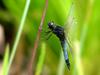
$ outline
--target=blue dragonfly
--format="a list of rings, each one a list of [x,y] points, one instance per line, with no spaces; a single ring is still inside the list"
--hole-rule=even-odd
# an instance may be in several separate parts
[[[68,54],[67,50],[68,52],[67,48],[68,50],[68,45],[69,45],[67,40],[65,36],[64,28],[58,25],[53,22],[49,22],[48,24],[48,28],[51,29],[46,33],[49,33],[50,35],[49,34],[49,38],[52,34],[50,34],[52,32],[54,34],[59,38],[63,51],[64,55],[64,58],[68,68],[70,71],[70,63],[68,55]]]
[[[52,35],[52,33],[55,34],[59,38],[59,41],[60,41],[63,50],[64,57],[66,64],[69,70],[70,70],[70,61],[69,61],[69,57],[68,57],[68,47],[69,47],[71,54],[72,54],[72,47],[70,43],[72,42],[69,40],[69,38],[68,38],[68,33],[67,33],[67,38],[65,34],[65,29],[59,25],[55,24],[53,21],[50,22],[48,24],[49,31],[45,33],[50,34],[47,39],[50,38],[50,36]],[[73,25],[75,25],[75,19],[74,18],[73,12],[74,12],[74,4],[72,3],[71,8],[70,8],[69,15],[68,15],[68,18],[65,25],[67,24],[68,27],[67,27],[68,29],[67,30],[70,29],[70,27],[73,27]],[[51,33],[51,34],[50,34]],[[72,55],[73,56],[73,55]]]

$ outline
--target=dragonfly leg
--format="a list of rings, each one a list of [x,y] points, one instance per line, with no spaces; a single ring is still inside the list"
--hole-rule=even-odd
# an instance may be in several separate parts
[[[47,35],[52,31],[46,31],[45,34]]]
[[[51,31],[49,30],[50,31],[46,31],[42,32],[45,33],[41,36],[45,38],[46,38],[50,35]]]
[[[52,33],[50,33],[46,39],[47,41],[52,35]]]

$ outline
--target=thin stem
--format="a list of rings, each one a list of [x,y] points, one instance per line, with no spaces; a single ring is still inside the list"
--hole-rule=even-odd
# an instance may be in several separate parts
[[[46,45],[43,41],[41,51],[37,65],[35,75],[40,75],[41,74],[44,61],[45,57],[46,50],[45,49]]]
[[[76,70],[78,74],[76,75],[84,75],[84,69],[83,71],[84,67],[82,64],[81,58],[81,54],[83,49],[86,38],[88,30],[88,24],[91,18],[90,18],[92,10],[91,7],[92,9],[92,5],[93,1],[92,3],[91,0],[88,1],[90,1],[89,4],[88,4],[86,13],[85,18],[84,20],[82,29],[80,37],[80,41],[75,41],[75,43],[76,49],[75,47],[76,54],[75,52],[76,56],[75,54],[76,58],[76,61],[75,59],[76,63],[76,67],[75,70]]]
[[[5,50],[5,53],[3,63],[3,67],[1,75],[6,75],[7,65],[8,65],[9,53],[9,48],[10,50],[9,45],[8,43]]]
[[[80,42],[78,40],[74,42],[75,52],[75,64],[76,64],[74,69],[75,71],[73,75],[84,75],[83,70],[82,61],[81,60],[80,47]],[[76,71],[77,73],[78,74],[75,73]]]
[[[64,70],[65,62],[63,54],[63,51],[61,49],[60,59],[58,67],[57,75],[64,75]]]
[[[27,0],[26,3],[22,17],[19,27],[18,32],[16,36],[16,38],[13,46],[12,51],[9,62],[7,71],[7,75],[8,75],[8,72],[10,68],[15,55],[16,51],[20,38],[24,25],[25,21],[28,11],[30,3],[30,0]]]
[[[31,60],[30,60],[29,64],[28,73],[29,75],[33,75],[32,71],[33,73],[32,69],[33,70],[32,68],[35,56],[37,47],[38,47],[38,45],[41,33],[44,20],[45,17],[48,4],[48,0],[46,0],[46,1],[43,13],[42,12],[42,16],[40,24],[37,35],[34,45],[32,52]]]

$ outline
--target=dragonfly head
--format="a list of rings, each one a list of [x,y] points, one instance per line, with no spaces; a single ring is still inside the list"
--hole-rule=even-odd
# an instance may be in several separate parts
[[[48,26],[51,30],[55,29],[56,26],[55,26],[54,22],[50,22],[49,21]]]

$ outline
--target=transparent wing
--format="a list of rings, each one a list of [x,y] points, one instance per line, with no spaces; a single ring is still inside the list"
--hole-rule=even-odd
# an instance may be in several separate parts
[[[73,53],[72,49],[73,49],[72,45],[71,36],[70,35],[73,28],[76,24],[76,20],[74,15],[75,13],[74,9],[75,11],[75,7],[74,3],[72,3],[70,8],[69,13],[67,17],[67,19],[65,23],[65,28],[66,40],[68,44],[70,51],[72,55],[73,58]]]
[[[65,27],[68,32],[69,30],[73,25],[74,19],[75,19],[74,16],[74,3],[72,3],[70,7],[70,9],[65,23]]]

